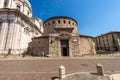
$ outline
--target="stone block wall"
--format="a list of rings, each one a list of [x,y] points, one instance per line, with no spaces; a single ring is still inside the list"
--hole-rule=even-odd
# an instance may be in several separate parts
[[[79,47],[80,44],[79,39],[80,41],[79,36],[75,36],[77,37],[72,37],[69,42],[70,47],[69,45],[70,50],[69,48],[70,52],[70,55],[74,57],[76,57],[80,56],[80,45]]]
[[[80,46],[79,44],[80,48],[80,51],[81,55],[87,54],[92,55],[92,54],[96,54],[95,48],[95,44],[93,40],[93,38],[82,36],[80,36]]]
[[[49,40],[49,55],[55,56],[59,56],[59,49],[60,51],[59,42],[60,44],[59,40],[56,40],[56,37],[50,37]]]
[[[35,55],[40,55],[44,53],[46,56],[49,52],[49,37],[40,37],[42,38],[33,39],[33,42],[29,44],[29,53]]]
[[[55,32],[60,33],[62,31],[66,31],[72,33],[77,33],[78,32],[77,29],[77,23],[74,19],[67,17],[63,16],[65,17],[61,16],[57,16],[59,17],[54,17],[50,18],[44,22],[44,35],[47,35],[51,33],[57,33]],[[61,31],[61,29],[62,29],[62,30]]]

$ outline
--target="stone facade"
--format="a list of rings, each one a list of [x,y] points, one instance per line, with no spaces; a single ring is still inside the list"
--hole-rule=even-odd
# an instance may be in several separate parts
[[[113,52],[118,51],[120,51],[120,32],[108,32],[110,33],[103,34],[99,36],[98,35],[95,39],[96,46],[96,50],[101,50]]]
[[[28,0],[1,0],[0,3],[0,54],[8,54],[9,50],[12,51],[9,53],[14,54],[20,54],[25,51],[27,50],[28,44],[30,41],[31,43],[31,38],[37,37],[42,35],[43,29],[43,27],[41,19],[37,18],[32,18],[32,9],[30,4]]]
[[[29,53],[32,55],[42,56],[44,52],[45,54],[49,53],[49,37],[47,36],[43,36],[41,37],[33,38],[35,39],[31,41],[33,42],[29,43]],[[35,44],[32,44],[33,43]]]
[[[84,55],[84,54],[88,54],[92,55],[96,53],[95,46],[94,38],[89,36],[81,35],[80,36],[80,53]]]
[[[62,16],[56,16],[58,17],[54,17],[50,18],[44,22],[44,33],[43,33],[44,35],[40,37],[34,38],[33,38],[31,43],[29,45],[29,50],[30,50],[29,52],[30,54],[39,55],[37,54],[42,55],[44,51],[44,54],[47,56],[60,56],[58,57],[65,56],[76,57],[80,56],[84,54],[95,54],[95,48],[93,39],[95,38],[87,36],[79,35],[77,29],[77,21],[76,21],[73,19],[68,17]],[[40,44],[42,43],[43,45]]]

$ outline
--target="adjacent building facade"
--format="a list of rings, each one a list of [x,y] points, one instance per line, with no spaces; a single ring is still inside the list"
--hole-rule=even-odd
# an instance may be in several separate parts
[[[30,4],[28,0],[1,0],[0,3],[0,54],[8,54],[10,50],[11,54],[20,54],[25,51],[28,47],[28,43],[31,42],[31,38],[37,37],[42,35],[43,31],[43,27],[42,20],[38,18],[33,18],[32,15],[32,9]]]
[[[76,57],[86,54],[91,54],[91,55],[96,53],[95,51],[95,47],[94,38],[89,36],[81,35],[79,35],[77,30],[78,26],[78,25],[77,21],[69,17],[61,16],[56,16],[58,17],[54,17],[47,19],[44,23],[44,33],[43,35],[39,37],[33,38],[31,43],[29,43],[29,53],[32,55],[43,56],[41,55],[48,56],[65,56]]]
[[[108,32],[110,33],[103,34],[99,36],[98,35],[95,39],[96,46],[96,50],[101,50],[113,52],[118,51],[120,51],[120,32]]]

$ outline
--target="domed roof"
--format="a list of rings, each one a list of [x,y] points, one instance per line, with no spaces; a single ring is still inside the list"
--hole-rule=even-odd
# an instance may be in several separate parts
[[[23,0],[28,4],[31,8],[31,5],[29,1],[30,0]]]

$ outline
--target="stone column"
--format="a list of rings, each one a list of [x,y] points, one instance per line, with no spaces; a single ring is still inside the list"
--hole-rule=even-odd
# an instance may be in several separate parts
[[[59,77],[60,79],[64,79],[66,75],[65,74],[65,68],[62,64],[59,68]]]
[[[104,72],[103,65],[99,64],[96,65],[97,73],[99,75],[104,76]]]
[[[58,40],[58,54],[60,58],[61,56],[61,47],[60,40]]]
[[[72,39],[69,39],[69,57],[73,57],[72,53],[72,49],[71,42]]]

